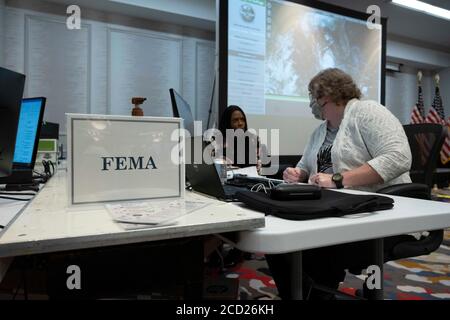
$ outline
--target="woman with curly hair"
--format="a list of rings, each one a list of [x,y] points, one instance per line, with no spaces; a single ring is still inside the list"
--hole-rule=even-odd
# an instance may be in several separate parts
[[[305,182],[327,188],[349,188],[374,192],[389,185],[412,182],[409,176],[412,158],[407,138],[400,122],[388,109],[375,101],[361,100],[361,93],[351,77],[341,70],[333,68],[322,71],[310,81],[309,86],[312,113],[318,119],[323,121],[312,134],[301,159],[295,168],[289,168],[284,171],[283,177],[286,182]],[[368,241],[303,251],[304,278],[306,283],[312,282],[336,289],[345,276],[345,269],[358,267],[368,262]],[[286,275],[286,265],[289,255],[267,255],[268,262],[282,298],[290,299],[290,280]],[[303,296],[313,298],[322,298],[332,296],[312,290],[306,284]]]

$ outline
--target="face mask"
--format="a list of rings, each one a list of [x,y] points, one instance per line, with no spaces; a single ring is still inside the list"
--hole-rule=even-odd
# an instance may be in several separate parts
[[[319,105],[317,101],[318,100],[313,99],[312,101],[311,99],[310,105],[311,111],[315,118],[319,120],[325,120],[323,117],[322,113],[322,109],[323,107],[326,103],[322,106]]]

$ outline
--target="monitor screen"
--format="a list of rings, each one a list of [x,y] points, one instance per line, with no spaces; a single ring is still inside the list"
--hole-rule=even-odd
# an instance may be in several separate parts
[[[170,93],[173,111],[174,117],[180,118],[184,119],[184,128],[189,132],[192,137],[194,136],[194,120],[191,109],[190,105],[182,98],[180,94],[173,89],[168,90]]]
[[[25,77],[24,75],[0,67],[0,177],[6,177],[11,174],[13,165],[13,160],[19,115],[20,106],[24,89]]]
[[[37,149],[36,149],[39,138],[39,130],[41,126],[45,102],[45,98],[31,98],[29,99],[24,99],[20,109],[20,114],[14,154],[14,164],[30,166],[34,164]]]

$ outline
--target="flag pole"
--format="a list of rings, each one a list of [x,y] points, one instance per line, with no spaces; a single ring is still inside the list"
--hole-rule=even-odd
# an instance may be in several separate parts
[[[439,87],[440,83],[440,78],[439,74],[436,74],[434,78],[435,80],[436,87],[440,88]]]
[[[417,85],[420,86],[421,86],[421,83],[423,75],[422,71],[419,70],[417,74]]]

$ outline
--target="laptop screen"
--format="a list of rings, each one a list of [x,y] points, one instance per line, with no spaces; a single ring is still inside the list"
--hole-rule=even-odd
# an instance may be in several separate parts
[[[184,127],[190,134],[192,138],[194,135],[194,119],[192,113],[191,107],[181,96],[178,92],[171,88],[169,90],[171,98],[172,105],[174,117],[180,118],[184,119]]]
[[[16,140],[13,164],[21,166],[29,166],[34,167],[34,163],[37,149],[37,144],[39,137],[39,132],[42,121],[43,114],[45,103],[45,98],[32,98],[28,99],[23,99],[20,110],[19,121]]]

